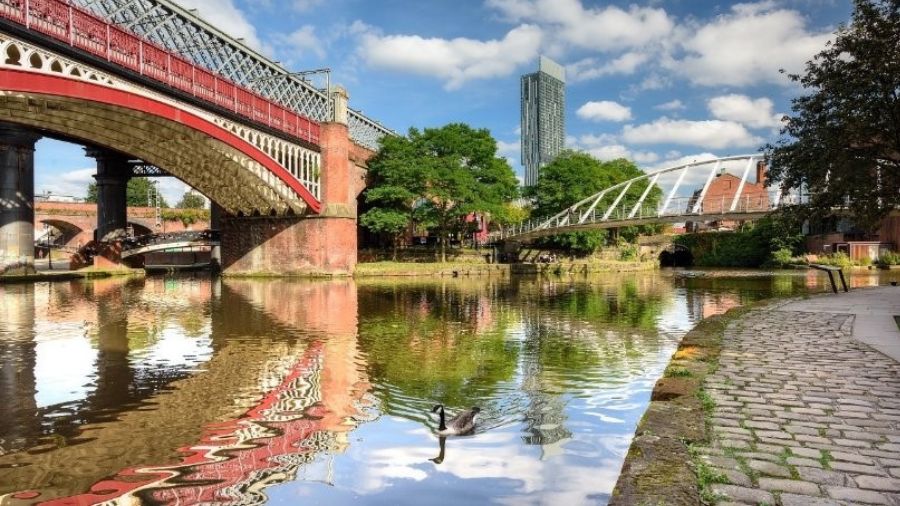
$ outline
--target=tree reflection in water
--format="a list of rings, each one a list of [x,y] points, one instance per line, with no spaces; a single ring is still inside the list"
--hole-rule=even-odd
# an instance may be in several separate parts
[[[0,420],[0,503],[21,504],[58,499],[60,503],[110,501],[253,504],[269,501],[294,502],[299,495],[318,503],[399,502],[424,494],[438,502],[463,490],[476,502],[494,499],[556,503],[602,502],[611,491],[636,423],[679,337],[699,319],[769,295],[823,290],[822,280],[799,272],[774,276],[755,273],[686,271],[577,278],[462,279],[427,281],[305,282],[242,280],[215,281],[205,278],[88,281],[0,287],[0,402],[6,409]],[[436,439],[429,409],[438,402],[454,410],[479,405],[484,415],[473,438]],[[853,284],[879,282],[879,277],[851,278]]]

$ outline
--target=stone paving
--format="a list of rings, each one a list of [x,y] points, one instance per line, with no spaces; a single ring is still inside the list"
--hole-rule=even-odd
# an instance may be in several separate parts
[[[708,376],[703,388],[716,403],[711,421],[713,446],[699,449],[702,459],[728,479],[728,484],[713,484],[711,490],[721,499],[717,504],[820,505],[871,504],[900,506],[900,363],[851,337],[855,316],[830,313],[795,311],[770,307],[750,312],[726,330],[717,372]]]

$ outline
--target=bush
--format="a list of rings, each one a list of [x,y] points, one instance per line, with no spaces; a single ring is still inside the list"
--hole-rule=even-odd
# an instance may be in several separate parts
[[[843,268],[847,268],[852,266],[853,262],[845,252],[838,252],[830,255],[820,256],[816,263],[827,265],[835,266]]]
[[[896,253],[891,251],[887,251],[882,253],[877,262],[882,265],[900,265],[900,253]]]
[[[633,261],[638,259],[639,255],[639,250],[637,245],[631,244],[619,245],[619,252],[620,260],[625,261]]]
[[[777,267],[784,267],[793,263],[794,263],[794,259],[793,254],[791,249],[786,248],[782,248],[772,252],[769,262],[772,266]]]

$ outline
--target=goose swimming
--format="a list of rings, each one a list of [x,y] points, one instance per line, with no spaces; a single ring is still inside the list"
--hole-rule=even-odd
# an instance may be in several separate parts
[[[473,431],[475,427],[475,417],[480,411],[480,407],[474,407],[468,410],[463,411],[457,414],[447,421],[444,406],[440,404],[432,408],[432,413],[439,413],[439,421],[438,434],[442,436],[453,435],[461,435],[469,433]]]

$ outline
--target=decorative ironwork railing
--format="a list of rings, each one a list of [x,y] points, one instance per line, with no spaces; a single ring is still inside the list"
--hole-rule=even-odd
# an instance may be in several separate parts
[[[205,69],[254,91],[270,100],[317,122],[331,121],[333,114],[332,100],[329,96],[328,87],[321,89],[306,79],[307,72],[294,73],[255,50],[249,42],[226,33],[197,15],[196,11],[186,9],[172,0],[69,0],[72,4],[80,6],[108,21],[160,46]],[[377,151],[379,138],[396,133],[359,111],[350,109],[349,114],[350,137],[356,144]]]
[[[314,144],[319,142],[319,124],[233,82],[196,65],[132,33],[106,21],[64,0],[0,0],[0,17],[19,24],[144,76],[189,94],[198,99],[228,110],[255,123],[261,124]]]

